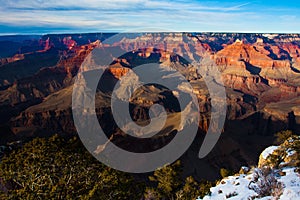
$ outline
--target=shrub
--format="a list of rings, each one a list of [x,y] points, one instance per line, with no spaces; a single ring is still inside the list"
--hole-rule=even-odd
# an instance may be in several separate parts
[[[180,199],[185,200],[196,199],[199,195],[200,197],[200,188],[198,183],[191,177],[187,177],[185,181],[185,184],[182,189],[177,192],[176,195],[176,199]]]
[[[260,168],[255,169],[253,174],[253,178],[249,184],[248,187],[253,190],[258,194],[258,197],[272,196],[276,199],[277,198],[281,195],[283,191],[283,187],[282,183],[277,180],[276,177],[276,173],[269,167],[265,167],[261,169],[258,169]]]
[[[0,164],[0,176],[4,185],[9,186],[7,191],[0,195],[1,199],[101,199],[105,200],[110,198],[117,199],[140,199],[144,189],[140,189],[138,185],[129,174],[123,173],[104,166],[90,155],[81,144],[80,140],[76,138],[66,141],[58,136],[54,136],[48,139],[37,138],[23,146],[22,149],[13,152],[2,160]]]
[[[278,145],[283,143],[285,141],[294,134],[293,133],[293,132],[289,130],[284,130],[286,131],[282,131],[275,134],[276,139],[275,141],[277,145],[278,143]]]
[[[204,181],[202,181],[198,184],[201,186],[199,186],[200,188],[199,193],[199,197],[202,198],[206,195],[210,195],[211,193],[210,188],[211,188],[215,186],[217,181],[213,182],[209,181],[202,180]]]
[[[185,184],[181,190],[176,193],[176,199],[181,200],[186,200],[195,199],[199,197],[202,198],[206,195],[209,195],[210,193],[210,188],[214,186],[215,185],[211,182],[207,181],[201,181],[199,184],[198,182],[194,180],[194,178],[190,176],[191,177],[187,177],[185,181]]]
[[[146,188],[146,190],[144,196],[144,200],[154,200],[161,199],[162,197],[160,193],[155,189],[153,188]]]
[[[178,189],[182,186],[183,182],[181,178],[181,171],[182,173],[181,164],[179,160],[172,165],[166,166],[155,171],[153,176],[150,176],[149,179],[157,184],[157,189],[159,194],[167,198],[172,199]]]
[[[208,181],[204,181],[197,182],[192,176],[188,177],[183,181],[181,177],[182,173],[180,161],[178,161],[173,164],[162,168],[155,171],[153,176],[151,176],[148,178],[158,186],[155,188],[147,188],[144,196],[146,200],[159,199],[169,199],[186,200],[195,199],[198,197],[204,198],[203,197],[210,194],[210,188],[216,184]]]

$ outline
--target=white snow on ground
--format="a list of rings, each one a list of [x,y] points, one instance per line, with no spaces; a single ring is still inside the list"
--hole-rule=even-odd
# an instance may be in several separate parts
[[[293,136],[278,146],[271,146],[267,148],[261,153],[260,158],[267,160],[269,155],[274,154],[272,155],[282,156],[286,155],[287,157],[294,156],[293,158],[286,160],[276,167],[272,168],[272,165],[269,166],[268,162],[267,162],[259,168],[255,168],[249,171],[243,166],[241,172],[246,174],[238,174],[224,178],[214,187],[210,188],[210,194],[206,195],[203,199],[196,199],[199,200],[223,200],[227,199],[234,200],[251,200],[255,199],[264,200],[300,200],[300,175],[298,170],[295,166],[295,159],[298,159],[299,150],[296,142],[300,141],[300,137]],[[285,150],[286,154],[278,154],[277,149],[281,151]],[[272,196],[262,196],[264,195],[274,195]]]
[[[223,200],[229,197],[229,196],[233,196],[229,199],[236,200],[247,199],[248,197],[258,195],[252,190],[248,190],[248,185],[252,178],[252,173],[251,175],[247,175],[231,176],[225,178],[215,187],[211,188],[211,194],[210,196],[206,196],[202,199],[205,200]]]
[[[271,154],[277,149],[280,147],[278,146],[271,146],[267,148],[266,148],[261,154],[264,159],[268,159],[266,158]]]
[[[284,188],[285,186],[283,193],[280,198],[280,200],[300,200],[300,175],[295,172],[294,173],[295,168],[286,168],[282,171],[286,173],[286,175],[285,176],[281,176],[280,179],[277,179],[281,182],[284,183]]]
[[[240,175],[230,176],[222,179],[218,185],[210,189],[211,194],[204,197],[203,200],[222,200],[226,199],[235,200],[247,200],[258,195],[255,191],[248,188],[248,186],[253,177],[253,173],[249,173],[251,174],[245,175],[244,174]],[[284,185],[283,193],[280,197],[280,200],[300,200],[300,175],[294,172],[295,168],[283,168],[282,171],[286,173],[284,176],[281,176],[276,179]],[[255,198],[253,199],[268,200],[272,200],[275,198],[271,196],[259,198]],[[202,199],[197,199],[200,200]]]

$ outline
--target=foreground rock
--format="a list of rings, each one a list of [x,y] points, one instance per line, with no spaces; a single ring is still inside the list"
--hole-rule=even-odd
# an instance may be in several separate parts
[[[211,194],[204,197],[203,200],[235,199],[237,200],[244,199],[262,199],[267,200],[272,199],[291,200],[300,199],[300,176],[299,172],[300,144],[300,136],[293,136],[289,138],[282,144],[278,146],[271,146],[265,149],[260,156],[258,166],[258,168],[252,168],[248,173],[244,166],[238,174],[222,179],[215,187],[211,188]]]

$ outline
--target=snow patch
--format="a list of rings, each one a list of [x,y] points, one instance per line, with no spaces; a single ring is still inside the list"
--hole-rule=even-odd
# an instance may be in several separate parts
[[[295,172],[295,168],[286,168],[282,171],[287,174],[285,176],[281,176],[279,180],[280,181],[284,183],[284,191],[280,198],[280,200],[293,200],[300,199],[300,175]]]
[[[263,158],[264,159],[268,159],[266,158],[276,150],[280,147],[278,146],[271,146],[267,148],[261,153],[261,154]]]
[[[229,198],[233,200],[237,200],[246,199],[244,200],[255,198],[253,199],[268,200],[274,199],[275,197],[269,196],[258,198],[258,194],[253,190],[248,187],[250,182],[253,178],[253,173],[246,175],[240,175],[230,176],[222,179],[218,185],[210,189],[211,194],[206,196],[202,199],[198,198],[197,200],[223,200]],[[292,167],[288,167],[281,170],[286,174],[281,176],[277,177],[277,180],[283,184],[283,192],[279,199],[282,200],[300,200],[300,176],[295,171],[296,168]]]

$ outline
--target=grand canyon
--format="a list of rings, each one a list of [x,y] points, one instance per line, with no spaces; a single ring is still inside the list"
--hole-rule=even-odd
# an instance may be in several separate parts
[[[258,162],[260,153],[267,147],[273,144],[275,140],[275,133],[286,130],[290,130],[295,133],[300,133],[300,34],[265,34],[243,33],[163,33],[128,34],[109,44],[104,44],[103,41],[118,34],[114,33],[58,34],[18,36],[0,36],[0,146],[4,147],[18,142],[24,143],[38,137],[48,137],[57,134],[65,138],[70,138],[77,135],[72,114],[72,95],[74,83],[81,66],[92,52],[98,48],[102,55],[113,57],[109,52],[114,48],[126,53],[114,59],[99,81],[95,104],[98,120],[108,138],[114,143],[129,151],[138,152],[149,152],[162,147],[172,139],[178,128],[176,117],[170,119],[168,123],[174,128],[166,129],[152,140],[140,140],[126,136],[117,126],[114,121],[110,107],[110,100],[115,84],[132,69],[139,65],[149,62],[158,63],[161,67],[168,66],[180,72],[192,86],[199,103],[200,119],[197,135],[189,149],[180,157],[183,167],[183,177],[193,176],[198,180],[204,179],[213,180],[219,178],[219,168],[225,168],[237,172],[241,166],[253,166]],[[226,92],[227,113],[224,127],[220,137],[214,148],[205,158],[199,159],[197,154],[210,125],[211,109],[211,99],[205,82],[200,74],[187,59],[200,61],[205,59],[209,60],[210,64],[216,66],[221,73]],[[156,103],[163,105],[169,113],[179,112],[175,94],[166,88],[155,85],[146,85],[133,93],[130,103],[130,113],[133,120],[138,124],[149,123],[149,107]],[[139,179],[143,179],[144,175],[135,175]],[[203,66],[204,70],[209,70],[209,65]],[[153,40],[158,45],[153,48]]]

